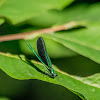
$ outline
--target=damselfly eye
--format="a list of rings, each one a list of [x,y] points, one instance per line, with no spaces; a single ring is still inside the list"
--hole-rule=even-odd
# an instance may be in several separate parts
[[[54,79],[57,75],[58,74],[52,74],[52,75]]]

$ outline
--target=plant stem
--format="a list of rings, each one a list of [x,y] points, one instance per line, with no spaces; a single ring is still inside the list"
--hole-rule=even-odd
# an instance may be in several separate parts
[[[12,34],[8,35],[0,36],[0,42],[7,41],[16,40],[28,38],[26,37],[30,35],[35,35],[35,33],[43,34],[46,33],[50,33],[63,30],[67,30],[72,28],[78,25],[76,22],[68,22],[70,23],[66,23],[66,24],[54,27],[42,29],[29,32],[20,33],[16,34]]]

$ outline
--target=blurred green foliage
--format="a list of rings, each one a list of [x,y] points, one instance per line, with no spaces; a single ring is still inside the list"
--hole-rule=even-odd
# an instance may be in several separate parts
[[[71,75],[66,77],[62,75],[63,80],[65,78],[66,83],[64,86],[62,82],[58,85],[52,84],[53,81],[50,79],[49,81],[44,79],[42,75],[41,78],[44,81],[37,80],[16,80],[21,77],[27,79],[27,69],[24,74],[24,65],[21,61],[14,60],[10,60],[15,58],[9,58],[4,57],[0,53],[0,67],[4,71],[0,70],[0,100],[23,100],[21,99],[28,100],[37,100],[39,99],[44,100],[48,99],[49,100],[77,100],[85,99],[92,100],[99,100],[100,98],[99,94],[100,94],[100,67],[100,38],[99,40],[100,34],[100,1],[98,0],[42,0],[37,1],[35,0],[20,0],[22,1],[16,0],[0,0],[0,36],[18,33],[31,31],[39,29],[44,28],[52,27],[67,23],[67,22],[74,21],[82,26],[76,28],[76,27],[72,29],[54,33],[48,35],[46,34],[41,36],[44,38],[47,48],[48,53],[52,60],[53,64],[57,66],[61,70]],[[9,53],[18,55],[21,54],[25,55],[29,60],[33,59],[37,60],[31,51],[27,46],[25,40],[15,40],[13,41],[0,42],[0,52]],[[31,44],[36,52],[36,43],[37,37],[27,41]],[[13,65],[15,69],[19,66],[18,72],[13,72]],[[31,67],[27,65],[29,69],[35,72]],[[72,74],[75,80],[69,78]],[[35,74],[36,76],[41,73],[36,72]],[[23,72],[22,77],[19,71]],[[23,71],[20,71],[22,67]],[[10,71],[12,70],[13,74]],[[79,83],[76,81],[80,81]],[[67,84],[69,82],[70,84]],[[28,78],[29,79],[33,78]]]

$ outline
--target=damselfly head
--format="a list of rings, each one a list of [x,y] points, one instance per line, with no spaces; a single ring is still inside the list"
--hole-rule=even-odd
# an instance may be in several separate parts
[[[58,75],[56,74],[52,74],[52,76],[50,77],[54,78]]]

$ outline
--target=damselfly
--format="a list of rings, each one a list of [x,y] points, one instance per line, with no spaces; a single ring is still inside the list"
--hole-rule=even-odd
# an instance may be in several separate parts
[[[32,51],[41,62],[41,64],[42,62],[47,69],[48,71],[48,73],[45,73],[52,78],[54,78],[58,75],[56,73],[55,75],[53,68],[52,69],[52,64],[49,56],[48,55],[46,48],[45,42],[44,41],[42,37],[39,37],[37,40],[37,48],[38,54],[36,53],[30,45],[28,42],[27,44]]]

